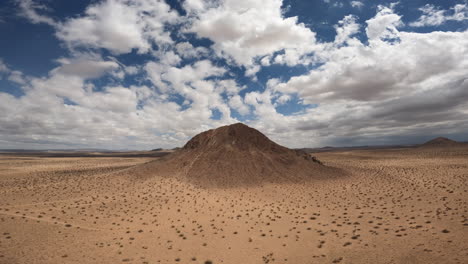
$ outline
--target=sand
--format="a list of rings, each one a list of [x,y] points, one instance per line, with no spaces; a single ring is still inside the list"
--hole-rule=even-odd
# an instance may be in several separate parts
[[[166,177],[151,177],[135,180],[122,173],[163,158],[69,157],[0,156],[0,263],[276,263],[468,263],[468,185],[468,147],[453,148],[421,148],[325,152],[315,154],[325,165],[345,170],[348,176],[300,183],[284,182],[226,188],[201,188],[176,178]]]

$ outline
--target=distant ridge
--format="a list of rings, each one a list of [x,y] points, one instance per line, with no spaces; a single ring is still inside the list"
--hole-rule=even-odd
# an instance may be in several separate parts
[[[180,177],[196,185],[206,186],[227,187],[275,182],[299,182],[312,179],[321,179],[333,177],[340,175],[341,171],[324,165],[315,158],[300,150],[293,150],[279,145],[272,141],[259,131],[240,123],[221,127],[203,132],[195,136],[185,144],[183,148],[161,159],[134,168],[133,173],[147,177],[154,175]]]

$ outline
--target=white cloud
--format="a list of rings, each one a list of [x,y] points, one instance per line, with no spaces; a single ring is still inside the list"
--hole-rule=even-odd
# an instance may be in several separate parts
[[[8,72],[10,71],[8,67],[3,61],[0,57],[0,73],[4,72]]]
[[[199,58],[199,57],[208,55],[209,51],[207,48],[203,47],[195,47],[191,44],[188,42],[180,42],[176,44],[175,49],[179,55],[183,57],[188,59],[193,58]]]
[[[178,65],[182,60],[182,58],[173,51],[171,50],[160,50],[153,53],[155,57],[159,58],[161,64],[167,65],[174,66]]]
[[[336,0],[322,0],[327,4],[328,4],[333,7],[338,8],[342,8],[344,6],[343,2]]]
[[[216,81],[216,86],[217,86],[220,93],[226,92],[228,95],[238,94],[241,91],[247,88],[245,85],[241,87],[237,84],[235,80],[231,79],[223,79],[225,80]]]
[[[303,24],[298,22],[296,17],[283,18],[281,10],[282,0],[257,1],[253,0],[245,0],[241,1],[233,0],[226,0],[220,2],[217,6],[209,8],[194,8],[190,9],[197,15],[187,30],[187,32],[194,32],[200,37],[207,37],[215,42],[213,48],[218,55],[230,58],[236,63],[240,65],[249,66],[253,64],[255,59],[261,56],[269,55],[277,51],[285,50],[285,57],[284,62],[290,64],[298,63],[301,56],[310,52],[314,49],[315,41],[315,34]],[[192,7],[198,1],[190,1]],[[288,59],[294,56],[294,59]]]
[[[233,95],[229,100],[229,106],[234,109],[242,115],[246,115],[249,114],[250,110],[250,109],[244,102],[242,98],[238,95]]]
[[[23,73],[19,71],[11,71],[9,77],[8,75],[8,80],[15,83],[19,84],[24,85],[28,82],[27,81],[23,75]]]
[[[171,66],[166,64],[152,62],[146,63],[145,69],[149,78],[157,88],[164,92],[183,92],[186,87],[186,84],[199,80],[203,80],[206,78],[214,76],[222,76],[226,71],[226,69],[214,66],[209,60],[201,60],[191,65],[187,65],[181,68]],[[169,82],[172,85],[168,85]]]
[[[21,71],[15,70],[10,69],[3,61],[0,57],[0,80],[3,78],[11,82],[22,85],[26,85],[27,83],[27,77],[25,77]]]
[[[43,5],[33,2],[33,0],[16,0],[16,2],[19,6],[20,10],[20,14],[28,19],[33,23],[37,24],[42,23],[48,24],[54,27],[57,23],[51,18],[45,15],[39,13],[38,11],[46,11],[49,9],[44,5]]]
[[[287,94],[284,94],[280,96],[276,101],[277,104],[280,105],[284,104],[291,100],[291,96]]]
[[[61,61],[63,64],[55,70],[62,74],[67,75],[78,76],[84,79],[91,79],[100,77],[104,74],[111,71],[119,68],[119,66],[116,62],[112,61],[101,61],[81,59],[75,60],[62,59]]]
[[[426,89],[437,86],[443,87],[443,84],[458,78],[462,78],[467,66],[467,54],[468,32],[436,32],[425,34],[398,32],[399,43],[390,43],[383,41],[373,42],[368,46],[356,41],[347,46],[341,48],[325,51],[322,55],[328,60],[324,65],[306,75],[291,78],[287,83],[277,85],[282,92],[298,92],[311,103],[321,102],[325,100],[343,99],[361,101],[381,100],[403,95],[415,90]],[[440,76],[444,77],[437,82],[433,81]],[[427,80],[433,80],[432,84]]]
[[[134,75],[138,73],[140,70],[140,68],[136,66],[124,66],[126,67],[124,69],[126,73],[130,75]]]
[[[357,17],[352,15],[348,15],[338,22],[338,25],[335,26],[335,30],[337,31],[337,34],[335,38],[335,43],[338,44],[342,44],[349,40],[351,36],[359,32],[360,26],[356,21]]]
[[[397,30],[397,25],[401,24],[398,17],[391,9],[381,8],[376,16],[368,21],[366,31],[371,41],[365,44],[356,39],[351,39],[343,28],[352,23],[352,19],[344,19],[337,28],[338,34],[334,45],[328,45],[318,54],[325,64],[304,75],[293,77],[287,82],[270,81],[267,87],[274,93],[287,94],[297,94],[307,104],[318,104],[317,108],[310,109],[299,115],[285,117],[271,112],[256,112],[260,115],[256,124],[275,134],[282,134],[284,142],[301,145],[290,138],[301,138],[296,136],[305,132],[316,133],[321,142],[336,142],[341,138],[347,138],[351,141],[361,138],[373,138],[415,133],[431,133],[443,127],[453,127],[457,122],[468,118],[468,99],[466,75],[468,71],[468,32],[440,32],[422,33],[402,32]],[[282,131],[284,125],[275,125],[282,122],[288,124],[291,132]],[[258,103],[248,95],[245,101],[254,104]],[[347,42],[345,46],[336,46],[337,42]],[[397,42],[387,41],[389,37],[400,40]]]
[[[360,1],[351,1],[351,3],[350,3],[353,8],[355,8],[362,9],[360,8],[364,7],[364,3]]]
[[[214,5],[214,0],[213,2],[201,0],[187,0],[183,2],[183,6],[186,11],[190,13],[197,12],[199,12],[206,9],[208,7],[213,7]]]
[[[226,92],[227,86],[232,86],[235,82],[226,81],[218,85],[216,80],[204,80],[205,78],[224,74],[224,69],[214,66],[208,61],[201,61],[188,66],[168,71],[163,79],[174,84],[175,89],[180,89],[172,94],[183,95],[190,103],[184,108],[171,100],[171,96],[165,96],[146,86],[136,86],[108,85],[98,89],[85,80],[91,76],[87,72],[83,72],[80,65],[64,64],[50,72],[48,78],[33,78],[24,90],[26,95],[16,98],[0,91],[0,124],[0,141],[27,148],[44,146],[53,147],[76,147],[129,148],[150,149],[156,147],[171,147],[182,144],[190,136],[214,126],[235,122],[230,116],[230,108],[220,94]],[[223,114],[221,120],[212,120],[211,116],[215,108]]]
[[[293,17],[285,18],[281,0],[256,1],[252,0],[230,0],[214,1],[188,0],[181,3],[189,15],[181,17],[163,1],[109,0],[94,2],[82,15],[59,22],[44,15],[45,7],[26,0],[19,1],[24,16],[34,23],[45,23],[53,26],[59,38],[69,49],[69,58],[58,58],[58,66],[43,77],[31,77],[6,65],[0,59],[0,72],[3,78],[19,85],[25,94],[19,98],[0,91],[0,141],[17,146],[84,146],[120,148],[146,148],[179,146],[196,133],[214,127],[234,122],[231,111],[249,120],[243,120],[281,143],[294,147],[315,146],[327,144],[357,144],[363,139],[389,138],[393,136],[444,131],[462,131],[468,118],[468,84],[466,80],[468,69],[468,31],[419,33],[405,32],[401,18],[393,9],[394,5],[378,7],[377,14],[363,25],[358,24],[357,16],[347,15],[335,25],[336,36],[333,42],[317,42],[313,31]],[[230,66],[244,66],[245,74],[255,80],[258,71],[275,63],[292,66],[301,65],[310,69],[307,73],[287,79],[271,78],[264,89],[249,89],[235,80],[236,74],[229,70]],[[439,24],[451,17],[459,21],[466,19],[465,5],[458,5],[439,14],[438,8],[429,9],[416,23]],[[186,32],[211,39],[214,43],[211,47],[193,47]],[[133,61],[119,55],[133,51],[145,53],[141,61]],[[284,115],[278,109],[290,103],[300,110]],[[179,43],[171,38],[169,26],[184,26],[177,32]],[[102,84],[94,79],[111,76],[110,82]],[[356,35],[365,31],[369,41],[362,41]],[[134,78],[134,85],[125,84],[124,77]],[[100,55],[102,49],[112,53],[113,57]],[[216,55],[227,58],[227,65],[219,61]],[[220,120],[212,120],[215,112],[221,113]],[[362,2],[352,1],[351,6],[358,8]],[[344,2],[330,1],[330,5]],[[128,66],[118,61],[131,62]]]
[[[366,21],[367,25],[366,32],[368,37],[370,41],[377,39],[393,39],[397,36],[398,32],[397,27],[402,26],[403,22],[401,20],[401,16],[395,13],[391,8],[384,6],[378,6],[378,12],[376,16]]]
[[[419,10],[422,11],[423,15],[413,22],[408,25],[415,27],[434,26],[438,26],[448,21],[461,21],[468,20],[468,8],[467,4],[458,4],[451,8],[451,11],[447,10],[443,10],[431,4],[427,4]]]
[[[128,53],[135,49],[141,53],[145,53],[151,50],[151,44],[156,43],[162,45],[174,43],[169,33],[165,28],[166,24],[177,23],[178,19],[177,13],[171,10],[169,6],[162,0],[151,1],[151,0],[106,0],[92,5],[87,8],[84,16],[69,19],[57,26],[57,37],[69,45],[69,47],[81,47],[102,48],[107,49],[116,54]]]
[[[231,118],[230,106],[244,113],[246,112],[240,105],[233,101],[228,101],[221,95],[225,93],[229,95],[238,93],[244,87],[239,87],[234,80],[226,79],[219,79],[226,73],[226,69],[214,65],[208,60],[202,60],[194,63],[194,64],[181,67],[170,66],[159,63],[151,62],[144,66],[149,78],[164,98],[170,99],[173,94],[182,97],[185,103],[184,104],[188,109],[180,111],[177,115],[182,115],[192,118],[192,122],[203,119],[207,124],[215,109],[222,113],[220,122],[231,122],[235,120]]]

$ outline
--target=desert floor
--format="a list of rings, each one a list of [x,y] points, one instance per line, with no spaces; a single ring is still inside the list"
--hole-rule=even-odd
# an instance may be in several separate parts
[[[68,157],[0,156],[0,263],[244,263],[468,263],[468,149],[414,149],[361,150],[342,152],[324,152],[315,155],[326,164],[346,170],[350,174],[339,179],[314,181],[304,184],[267,184],[263,186],[219,189],[200,189],[173,179],[153,177],[134,180],[115,172],[155,159],[146,157]]]

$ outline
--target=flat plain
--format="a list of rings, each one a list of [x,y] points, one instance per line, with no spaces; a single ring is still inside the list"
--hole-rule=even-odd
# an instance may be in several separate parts
[[[324,164],[348,172],[345,176],[298,183],[268,183],[252,186],[201,188],[175,178],[154,176],[134,179],[125,172],[160,157],[41,157],[30,154],[13,155],[7,154],[0,155],[0,263],[10,264],[19,263],[294,263],[468,263],[468,147],[441,148],[404,148],[322,152],[314,154]]]

